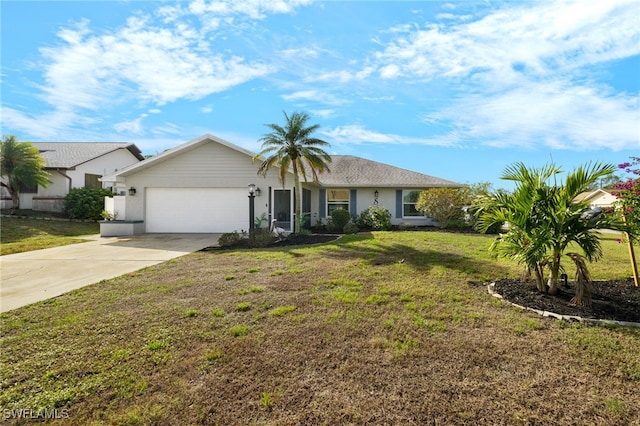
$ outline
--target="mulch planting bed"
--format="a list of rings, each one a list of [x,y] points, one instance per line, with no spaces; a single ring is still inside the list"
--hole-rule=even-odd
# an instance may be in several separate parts
[[[633,278],[623,280],[593,281],[592,307],[582,307],[573,305],[569,302],[575,294],[575,286],[570,281],[568,286],[561,286],[556,295],[541,294],[531,283],[524,283],[518,279],[503,279],[495,282],[495,291],[508,301],[526,307],[558,314],[576,316],[591,319],[601,319],[640,323],[640,287],[634,287]]]
[[[275,240],[265,247],[279,247],[303,245],[308,245],[324,243],[336,240],[341,235],[329,234],[321,234],[299,235],[293,234],[281,240]],[[257,248],[259,247],[252,246],[247,238],[240,240],[238,243],[231,246],[223,247],[208,247],[202,250],[203,251],[251,248]]]

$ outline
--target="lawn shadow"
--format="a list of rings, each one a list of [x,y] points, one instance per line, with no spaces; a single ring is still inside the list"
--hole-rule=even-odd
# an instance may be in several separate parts
[[[409,245],[397,243],[389,244],[358,244],[363,241],[376,239],[371,233],[359,233],[356,238],[346,238],[338,240],[332,245],[326,245],[325,252],[327,256],[344,259],[349,258],[357,259],[368,264],[372,267],[403,263],[409,265],[419,271],[425,273],[438,266],[468,274],[476,278],[489,276],[493,277],[508,276],[510,272],[509,268],[502,266],[495,262],[478,259],[472,255],[467,255],[436,250],[413,247]]]

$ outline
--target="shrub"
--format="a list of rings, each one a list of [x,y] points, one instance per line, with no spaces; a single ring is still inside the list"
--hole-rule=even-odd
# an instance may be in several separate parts
[[[218,240],[218,243],[220,247],[230,247],[238,244],[240,240],[240,236],[238,232],[234,231],[230,233],[225,233],[220,236]]]
[[[449,222],[456,220],[463,219],[465,213],[462,208],[468,200],[467,192],[465,190],[456,188],[433,188],[421,192],[416,205],[416,209],[424,214],[433,218],[437,221],[440,228],[446,228]]]
[[[391,229],[391,213],[386,207],[380,206],[369,206],[367,210],[362,211],[357,221],[358,226],[375,230],[387,230]]]
[[[358,227],[355,223],[351,222],[349,222],[344,226],[343,231],[346,234],[355,234],[359,232],[359,228]]]
[[[99,188],[74,188],[65,196],[64,203],[64,212],[66,216],[72,219],[93,220],[101,220],[104,207],[104,197],[113,195],[109,189]]]
[[[473,227],[465,221],[460,219],[459,219],[457,220],[453,220],[448,222],[445,228],[445,229],[462,230],[466,229],[470,229]]]
[[[249,236],[249,242],[248,240],[249,247],[256,248],[262,248],[267,246],[273,242],[274,238],[268,228],[261,228],[259,229],[255,229],[250,231]]]
[[[345,209],[339,208],[331,212],[331,230],[338,231],[342,231],[345,225],[349,222],[351,218],[351,214]]]

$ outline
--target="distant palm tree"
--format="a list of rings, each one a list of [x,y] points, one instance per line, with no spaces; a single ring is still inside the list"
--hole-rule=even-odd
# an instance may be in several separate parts
[[[592,212],[588,203],[574,201],[577,196],[596,181],[612,173],[615,169],[614,165],[597,163],[579,167],[567,175],[564,184],[548,184],[549,179],[563,171],[553,163],[540,169],[529,169],[521,162],[507,168],[501,178],[517,183],[513,193],[502,191],[481,198],[476,209],[479,213],[478,226],[482,231],[497,223],[508,223],[509,231],[499,236],[491,246],[492,251],[499,256],[513,259],[525,265],[530,273],[534,274],[538,290],[552,294],[557,293],[562,255],[570,245],[575,244],[582,250],[587,261],[595,261],[603,256],[597,229],[625,229],[616,214],[608,214],[604,212]],[[545,284],[544,275],[545,268],[549,270],[548,280]]]
[[[284,187],[287,172],[292,169],[295,181],[295,214],[297,219],[294,223],[294,232],[299,231],[302,221],[301,211],[302,183],[300,177],[307,181],[307,174],[311,173],[314,182],[318,182],[318,173],[330,171],[328,165],[332,160],[331,156],[321,148],[331,146],[328,142],[311,136],[319,127],[319,125],[306,126],[310,116],[305,112],[293,112],[290,117],[284,112],[286,122],[284,127],[277,124],[266,124],[272,131],[261,138],[263,150],[254,157],[254,161],[268,154],[259,167],[258,174],[266,175],[269,169],[275,166],[279,167],[279,177]]]
[[[12,199],[12,210],[16,210],[20,208],[20,200],[19,196],[21,186],[28,186],[39,185],[45,187],[49,185],[49,173],[44,171],[45,161],[41,156],[38,149],[28,142],[18,142],[14,135],[4,136],[0,144],[0,173],[3,178],[0,182],[0,186],[5,187],[9,193]]]

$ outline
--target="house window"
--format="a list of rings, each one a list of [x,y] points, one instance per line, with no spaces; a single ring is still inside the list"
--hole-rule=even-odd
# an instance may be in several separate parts
[[[416,209],[416,204],[419,197],[420,191],[412,190],[403,190],[403,197],[402,201],[403,213],[403,217],[424,217],[424,214]]]
[[[327,190],[327,212],[329,216],[335,210],[340,208],[344,209],[348,211],[349,209],[350,193],[350,189],[338,189],[334,190]]]
[[[85,174],[85,188],[102,188],[102,185],[100,181],[99,182],[100,175],[90,174]]]
[[[21,182],[20,185],[19,192],[25,194],[37,194],[38,191],[38,187],[37,183],[31,184],[33,185],[28,185],[24,183]]]

